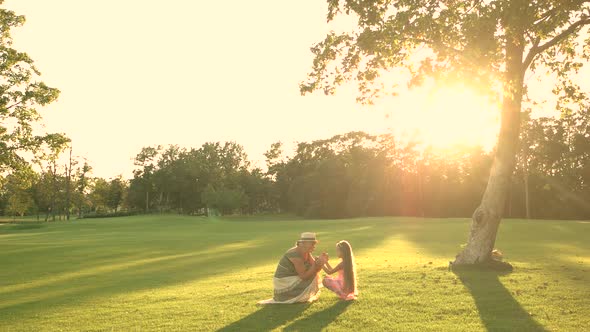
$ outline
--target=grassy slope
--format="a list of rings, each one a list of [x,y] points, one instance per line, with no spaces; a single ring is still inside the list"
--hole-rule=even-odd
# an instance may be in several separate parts
[[[461,331],[486,330],[549,330],[580,331],[590,325],[590,223],[506,220],[502,225],[497,244],[516,268],[512,274],[498,276],[492,273],[473,272],[457,275],[447,271],[447,264],[465,240],[469,225],[467,220],[448,219],[376,218],[329,221],[262,218],[240,218],[220,220],[175,216],[142,216],[111,219],[101,219],[37,225],[0,225],[0,331],[57,331],[210,330],[237,331],[262,330],[315,331],[327,328],[331,330],[446,330]],[[316,231],[321,241],[316,252],[327,251],[334,256],[334,243],[342,239],[349,239],[355,251],[359,271],[360,299],[353,303],[342,303],[325,289],[319,302],[312,304],[257,307],[256,301],[270,297],[272,292],[271,278],[277,261],[302,231]]]

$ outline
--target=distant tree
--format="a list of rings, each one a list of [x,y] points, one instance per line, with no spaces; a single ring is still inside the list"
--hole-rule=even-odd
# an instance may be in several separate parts
[[[242,146],[234,142],[207,142],[198,148],[182,149],[177,146],[173,145],[167,147],[145,148],[137,155],[135,165],[139,166],[134,172],[134,177],[130,181],[126,201],[130,208],[155,208],[162,212],[172,210],[188,214],[198,213],[207,206],[203,201],[203,193],[209,185],[218,190],[234,190],[242,193],[254,188],[247,189],[242,186],[250,182],[243,180],[244,173],[251,174],[249,162]]]
[[[108,189],[106,193],[105,202],[106,206],[114,212],[116,212],[121,205],[123,200],[123,196],[125,191],[127,187],[125,180],[120,176],[114,178],[109,182]]]
[[[0,174],[0,215],[4,215],[6,214],[5,209],[6,211],[7,198],[5,184],[6,186],[6,177]]]
[[[284,156],[283,143],[279,141],[279,142],[272,143],[270,149],[264,153],[266,160],[267,171],[266,173],[270,178],[271,183],[269,196],[271,196],[271,200],[275,201],[279,211],[287,211],[288,209],[287,193],[289,189],[291,179],[286,169],[289,160]]]
[[[111,193],[111,189],[110,185],[108,181],[102,178],[94,178],[92,182],[91,189],[89,196],[89,200],[91,204],[93,210],[97,213],[101,213],[109,211],[109,197]]]
[[[28,164],[22,164],[13,172],[7,176],[5,189],[8,197],[6,211],[13,216],[23,216],[28,211],[34,208],[34,202],[30,188],[35,180],[37,175],[30,167]]]
[[[65,167],[66,172],[65,176],[66,182],[66,197],[65,204],[66,220],[70,220],[72,188],[71,181],[72,183],[72,167],[75,166],[76,162],[75,160],[73,164],[72,157],[72,147],[70,144],[69,151],[69,162]]]
[[[246,201],[244,203],[243,212],[250,214],[253,214],[263,212],[274,212],[278,211],[278,198],[274,189],[273,191],[273,181],[257,167],[251,170],[241,170],[238,175],[237,187],[241,188],[245,196]]]
[[[177,174],[175,174],[175,170],[180,157],[183,150],[176,145],[171,145],[160,153],[157,163],[157,169],[154,173],[154,183],[158,193],[157,202],[158,207],[161,213],[164,210],[170,210],[171,206],[171,196],[174,191],[174,186],[177,182]]]
[[[263,154],[266,158],[267,173],[272,176],[275,177],[277,173],[280,168],[284,167],[283,147],[283,143],[279,141],[279,142],[272,143],[270,149]]]
[[[161,149],[161,145],[156,147],[144,147],[135,158],[134,164],[141,168],[134,170],[134,176],[137,180],[136,181],[142,188],[145,195],[145,211],[146,213],[150,211],[150,194],[154,189],[154,175],[157,165],[157,157]]]
[[[38,219],[41,212],[45,213],[44,221],[47,222],[49,218],[50,214],[52,190],[52,178],[49,172],[47,172],[42,169],[38,177],[37,181],[33,184],[31,189],[34,202],[36,209],[35,213]]]
[[[521,135],[521,146],[514,180],[517,186],[513,189],[515,193],[511,206],[514,213],[535,218],[578,219],[587,219],[590,215],[590,179],[588,175],[590,163],[590,115],[587,111],[579,111],[564,114],[558,119],[544,117],[532,119],[523,124]]]
[[[92,167],[86,162],[84,162],[83,166],[78,168],[76,174],[77,181],[76,182],[76,190],[78,199],[77,200],[78,214],[78,218],[83,218],[83,207],[86,195],[86,191],[89,185],[89,181],[88,174],[92,171]]]
[[[210,184],[202,193],[201,199],[207,208],[208,214],[214,211],[220,212],[222,214],[230,214],[242,207],[247,203],[247,197],[244,192],[240,189],[215,188]]]
[[[525,215],[526,219],[531,219],[530,192],[530,186],[529,182],[530,170],[530,163],[533,158],[532,153],[534,136],[539,135],[539,131],[540,127],[536,125],[536,121],[532,121],[530,118],[530,111],[528,112],[523,112],[523,121],[521,125],[520,138],[520,148],[517,156],[516,173],[521,175],[523,183],[525,207]]]
[[[9,196],[7,207],[7,212],[15,216],[23,216],[26,211],[32,207],[33,201],[31,197],[24,191],[20,191]]]
[[[462,81],[491,94],[496,90],[502,97],[501,127],[493,166],[480,206],[475,210],[467,245],[455,258],[454,265],[482,263],[489,261],[505,206],[517,154],[522,103],[527,87],[525,79],[527,72],[552,73],[558,78],[554,91],[558,96],[558,108],[565,111],[574,105],[584,105],[587,97],[571,79],[570,75],[578,70],[590,57],[590,38],[584,41],[586,46],[577,44],[590,22],[590,3],[586,1],[535,1],[513,0],[473,1],[379,1],[328,0],[328,22],[341,13],[355,15],[358,27],[351,33],[337,34],[333,32],[311,49],[315,56],[309,80],[301,85],[301,93],[322,90],[329,95],[343,82],[357,80],[359,88],[359,101],[370,103],[383,92],[389,92],[393,82],[379,82],[380,73],[393,68],[406,68],[413,75],[409,83],[419,84],[425,76],[433,77],[439,81]],[[419,65],[415,65],[417,50],[428,50],[432,54],[423,56]]]

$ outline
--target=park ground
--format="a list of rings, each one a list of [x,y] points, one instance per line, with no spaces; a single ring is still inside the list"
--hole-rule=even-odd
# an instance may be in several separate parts
[[[450,272],[447,266],[467,238],[469,219],[369,218],[334,220],[306,220],[282,216],[239,217],[215,219],[169,215],[152,215],[103,219],[74,220],[69,222],[0,224],[0,331],[260,331],[275,330],[298,331],[495,331],[500,330],[529,331],[584,331],[590,323],[590,221],[503,220],[496,245],[515,268],[511,274],[478,271]],[[357,261],[360,295],[356,302],[342,302],[327,290],[323,290],[320,300],[314,303],[276,306],[258,306],[255,302],[272,296],[272,274],[280,257],[304,231],[317,232],[320,241],[315,253],[326,251],[336,260],[334,244],[343,238],[351,242]]]

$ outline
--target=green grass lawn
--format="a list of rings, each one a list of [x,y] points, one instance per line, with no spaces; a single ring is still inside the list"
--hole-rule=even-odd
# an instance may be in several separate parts
[[[273,330],[300,331],[399,331],[416,330],[421,331],[530,330],[581,331],[590,327],[590,222],[505,220],[501,226],[497,246],[515,267],[514,273],[500,275],[490,272],[448,272],[447,266],[466,239],[470,221],[462,219],[371,218],[339,220],[299,220],[292,218],[257,217],[218,219],[176,216],[138,216],[43,224],[0,224],[0,331],[198,331],[258,331]],[[341,302],[327,290],[323,290],[320,300],[312,304],[257,306],[256,301],[272,297],[272,277],[277,261],[303,231],[315,231],[321,241],[315,253],[327,251],[335,258],[334,244],[343,238],[351,242],[357,259],[360,296],[356,302]]]

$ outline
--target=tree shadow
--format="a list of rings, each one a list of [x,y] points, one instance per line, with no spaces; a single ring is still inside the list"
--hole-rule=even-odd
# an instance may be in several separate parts
[[[533,319],[533,317],[525,310],[505,287],[498,278],[501,274],[496,271],[490,271],[471,269],[459,269],[453,271],[458,277],[473,297],[482,322],[488,331],[510,330],[515,331],[546,331],[546,329]]]
[[[283,331],[319,331],[328,326],[332,322],[336,320],[338,316],[345,312],[348,306],[352,304],[352,301],[338,301],[333,305],[306,317],[298,320],[286,327]]]
[[[155,289],[213,275],[218,271],[202,271],[201,266],[209,264],[219,258],[233,258],[231,254],[224,253],[214,257],[195,257],[195,255],[175,257],[175,255],[146,255],[150,258],[137,258],[133,261],[129,256],[114,261],[109,265],[96,265],[94,269],[82,270],[78,273],[66,272],[53,278],[38,279],[30,283],[9,285],[0,290],[0,295],[4,300],[0,305],[0,311],[10,311],[14,313],[37,312],[42,312],[56,306],[75,303],[85,298],[104,298],[120,294],[148,289]]]
[[[264,305],[261,309],[230,324],[216,331],[218,332],[245,331],[252,331],[271,330],[283,325],[301,315],[311,304],[309,303],[296,303],[298,304],[277,305]],[[263,324],[265,328],[261,328]]]

